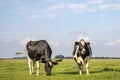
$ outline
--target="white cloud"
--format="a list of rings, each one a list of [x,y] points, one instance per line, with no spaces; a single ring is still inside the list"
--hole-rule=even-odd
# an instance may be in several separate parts
[[[108,0],[108,2],[104,0],[90,0],[86,1],[82,3],[78,4],[79,3],[69,4],[68,3],[68,8],[72,10],[73,12],[77,14],[89,12],[97,12],[99,10],[109,10],[107,9],[112,10],[120,10],[120,3],[117,3],[113,2],[115,3],[110,3]]]
[[[32,41],[37,40],[33,37],[27,37],[21,41],[20,42],[21,45],[24,46],[25,46],[28,41]]]
[[[116,9],[120,10],[120,3],[116,4],[118,3],[114,4],[104,4],[100,6],[99,7],[100,10],[105,10],[109,9],[118,10]]]
[[[83,4],[69,4],[68,7],[69,8],[75,13],[77,14],[81,13],[90,12],[96,12],[97,10],[97,8],[95,7],[90,5],[90,4],[85,3]]]
[[[41,15],[31,15],[30,18],[35,19],[41,18],[43,16]]]
[[[58,5],[52,6],[47,9],[50,10],[55,10],[53,11],[57,10],[64,9],[65,5],[64,7],[64,4],[60,4]]]
[[[48,18],[52,19],[56,17],[56,16],[60,16],[55,13],[46,13],[48,14],[40,15],[31,15],[30,18],[33,19],[37,19],[44,18]]]
[[[10,43],[15,41],[13,39],[9,39],[3,38],[4,39],[0,39],[0,42]]]
[[[58,4],[60,5],[51,6],[44,10],[44,14],[42,13],[41,13],[30,15],[30,18],[33,19],[45,18],[49,18],[52,19],[58,16],[63,16],[64,15],[64,11],[63,10],[65,6],[63,5],[65,4]]]
[[[109,41],[104,44],[107,46],[120,46],[120,39],[119,39],[115,41]]]
[[[59,47],[60,45],[60,43],[56,41],[50,41],[49,43],[54,47]]]
[[[13,42],[13,40],[12,39],[9,39],[5,40],[5,42]]]
[[[58,0],[48,0],[46,1],[52,2],[56,2]]]
[[[39,10],[37,13],[35,12],[36,14],[31,15],[30,18],[35,19],[44,18],[48,18],[52,19],[57,17],[60,16],[64,16],[70,13],[69,11],[71,11],[76,14],[86,13],[91,12],[97,12],[99,10],[109,10],[107,9],[112,10],[116,10],[114,9],[119,10],[120,10],[120,3],[114,3],[116,2],[112,3],[108,2],[110,1],[100,0],[89,0],[79,3],[54,3],[54,4],[50,6],[46,6],[48,7],[44,9],[40,14]],[[51,0],[49,1],[53,1],[55,0]]]
[[[104,0],[88,0],[87,2],[91,4],[100,4],[104,3]]]
[[[45,17],[53,19],[54,18],[58,16],[64,16],[65,15],[65,11],[64,8],[65,10],[65,5],[63,4],[60,4],[56,5],[48,7],[48,12],[45,16]]]
[[[21,41],[20,40],[20,45],[24,46],[28,43],[26,42],[32,41],[36,41],[37,39],[33,37],[27,36],[29,37],[27,37]],[[57,41],[51,40],[53,41],[48,41],[50,42],[48,43],[54,47],[59,47],[60,45],[61,44]]]
[[[88,11],[91,12],[96,12],[98,10],[95,8],[89,8]]]
[[[115,9],[119,9],[120,11],[120,3],[116,4],[113,4],[113,8]]]
[[[53,19],[51,18],[55,18],[57,15],[53,13],[49,14],[48,13],[47,17]]]
[[[104,4],[100,6],[99,9],[101,10],[105,10],[110,8],[112,6],[109,4]]]
[[[71,9],[73,9],[71,10],[75,13],[80,13],[86,10],[87,8],[87,4],[70,4],[67,6]]]
[[[20,45],[25,46],[26,46],[27,42],[32,41],[36,41],[37,39],[33,37],[27,36],[29,37],[27,37],[21,41],[20,40]],[[54,40],[50,41],[49,40],[49,44],[53,46],[54,47],[59,47],[60,45],[61,44],[57,41],[52,41]]]

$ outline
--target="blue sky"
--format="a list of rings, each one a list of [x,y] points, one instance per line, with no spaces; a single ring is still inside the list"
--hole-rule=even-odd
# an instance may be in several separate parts
[[[52,49],[53,53],[52,58],[56,55],[61,54],[65,56],[72,56],[74,42],[79,40],[79,39],[83,38],[87,41],[91,42],[92,52],[93,50],[93,56],[105,56],[120,57],[120,5],[120,1],[118,0],[0,0],[0,57],[3,58],[9,58],[19,56],[14,53],[17,51],[24,51],[25,49],[25,44],[30,40],[40,40],[42,39],[47,40],[50,45]],[[20,55],[23,56],[27,56],[25,55]]]

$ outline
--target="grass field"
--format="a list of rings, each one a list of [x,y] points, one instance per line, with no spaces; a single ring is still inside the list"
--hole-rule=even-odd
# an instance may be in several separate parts
[[[79,75],[76,71],[76,66],[75,62],[71,59],[66,59],[64,60],[57,65],[55,66],[54,67],[52,71],[52,75],[50,76],[46,76],[45,73],[44,68],[42,63],[39,65],[41,66],[40,71],[40,75],[38,76],[36,76],[36,73],[34,73],[31,77],[29,74],[28,69],[27,60],[1,60],[0,63],[0,80],[120,80],[120,59],[92,59],[90,65],[89,64],[90,68],[90,75],[86,75],[85,69],[84,67],[84,71],[83,75]],[[36,68],[35,70],[34,72],[36,72]]]

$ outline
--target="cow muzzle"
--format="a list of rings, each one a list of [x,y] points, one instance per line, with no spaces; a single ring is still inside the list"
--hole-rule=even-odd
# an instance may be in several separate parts
[[[87,53],[85,52],[87,51],[83,48],[81,52],[83,54]]]

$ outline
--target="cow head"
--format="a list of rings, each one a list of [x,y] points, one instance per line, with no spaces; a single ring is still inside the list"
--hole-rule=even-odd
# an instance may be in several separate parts
[[[86,47],[90,45],[90,43],[89,42],[85,42],[84,39],[82,39],[78,42],[75,42],[75,48],[77,53],[84,54],[86,53]]]
[[[48,61],[43,61],[41,62],[45,63],[45,69],[46,75],[51,75],[51,71],[53,67],[53,66],[59,64],[56,62],[51,61],[53,60],[46,60]]]

